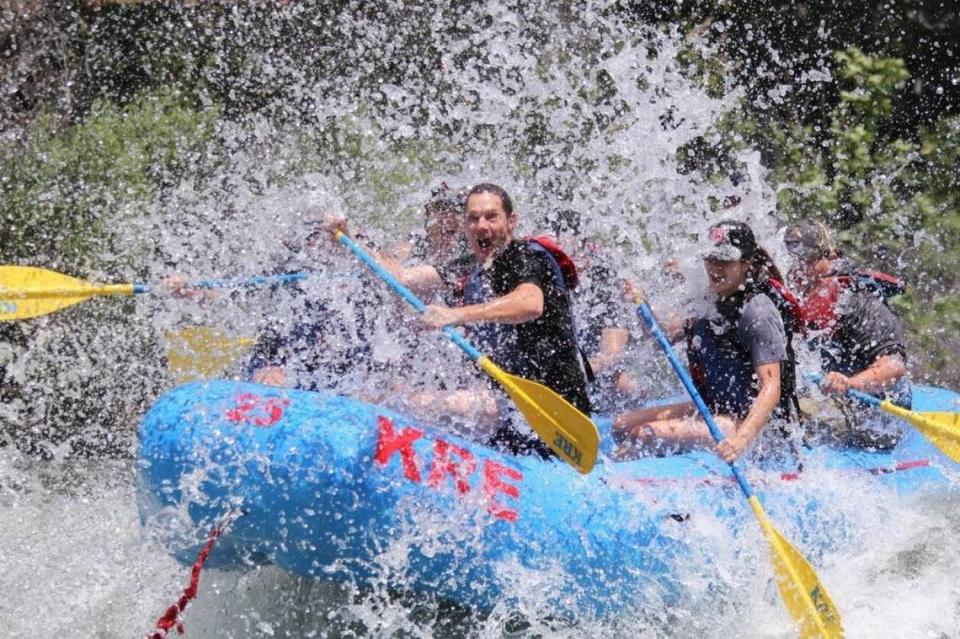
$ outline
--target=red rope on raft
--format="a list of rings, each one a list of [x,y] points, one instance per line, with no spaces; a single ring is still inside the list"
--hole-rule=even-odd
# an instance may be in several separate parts
[[[716,475],[705,477],[641,477],[619,478],[615,485],[620,488],[635,488],[665,484],[672,485],[704,485],[709,486],[734,484],[736,481],[734,477],[727,475]],[[867,472],[873,475],[881,475],[917,469],[931,466],[931,459],[917,459],[899,462],[892,466],[885,466],[866,468],[855,468],[841,469],[842,472]],[[785,482],[799,481],[803,476],[802,472],[782,472],[779,477],[780,481]],[[763,478],[758,478],[755,483],[763,486],[772,485],[776,482]]]
[[[222,524],[216,526],[212,529],[208,538],[192,567],[189,585],[184,590],[177,602],[169,607],[156,623],[158,631],[147,635],[147,639],[165,639],[170,629],[175,627],[178,634],[184,634],[184,625],[179,617],[191,599],[195,599],[198,593],[200,573],[217,539],[240,514],[240,511],[235,511],[227,516]]]

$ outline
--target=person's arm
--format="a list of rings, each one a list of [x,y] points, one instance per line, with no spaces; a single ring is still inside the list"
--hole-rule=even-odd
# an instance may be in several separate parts
[[[781,399],[781,363],[787,359],[787,337],[781,316],[772,300],[768,296],[756,295],[744,305],[738,325],[738,337],[749,349],[754,370],[759,381],[758,392],[744,420],[737,425],[736,432],[715,447],[717,454],[730,464],[739,457],[766,424],[776,409]]]
[[[439,392],[431,391],[420,391],[406,394],[405,400],[409,405],[424,411],[424,416],[435,419],[441,415],[459,415],[468,417],[477,422],[482,421],[486,422],[497,417],[499,413],[495,395],[489,391],[478,387],[466,390],[444,391]]]
[[[254,370],[251,376],[251,381],[265,385],[276,386],[286,386],[286,375],[284,369],[279,366],[267,366]]]
[[[826,392],[833,393],[846,393],[849,388],[868,393],[879,393],[887,389],[900,379],[906,374],[906,367],[903,358],[897,354],[880,356],[867,368],[853,376],[847,376],[837,372],[828,372],[825,376],[821,389]]]
[[[542,289],[534,283],[523,283],[507,294],[485,303],[452,308],[440,305],[429,305],[423,316],[423,321],[437,328],[449,325],[461,325],[485,322],[492,322],[508,324],[519,324],[538,319],[544,312],[544,297]]]
[[[592,369],[595,373],[599,373],[603,370],[615,364],[622,356],[626,348],[629,338],[629,330],[624,328],[616,327],[608,327],[601,330],[600,351],[589,358],[589,362]]]
[[[726,462],[731,463],[737,459],[755,438],[766,424],[779,404],[781,395],[780,378],[781,367],[779,362],[760,364],[755,367],[760,383],[758,394],[746,417],[737,428],[735,434],[726,438],[714,448],[716,452]]]
[[[436,268],[430,265],[405,266],[401,262],[372,250],[370,252],[376,260],[380,263],[405,286],[418,295],[428,295],[441,289],[444,284],[442,279]]]
[[[430,265],[405,266],[401,261],[367,246],[367,250],[375,260],[379,263],[404,285],[418,295],[426,295],[440,290],[444,284],[442,278],[436,268]],[[340,231],[354,240],[354,236],[348,231],[348,222],[346,218],[332,214],[326,214],[321,227],[328,232],[333,233]]]
[[[885,304],[871,293],[857,292],[844,299],[841,317],[835,335],[843,334],[841,342],[847,350],[856,348],[863,360],[871,363],[850,377],[837,372],[828,372],[821,388],[829,393],[845,393],[849,388],[869,393],[878,393],[887,389],[906,374],[906,355],[902,323]]]
[[[177,275],[163,277],[159,283],[159,289],[176,298],[187,299],[194,302],[202,304],[216,300],[219,296],[221,292],[211,289],[200,289],[191,287],[189,281],[184,277]]]

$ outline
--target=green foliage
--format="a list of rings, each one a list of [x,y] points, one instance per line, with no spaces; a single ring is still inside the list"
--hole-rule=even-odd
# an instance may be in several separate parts
[[[911,168],[912,178],[923,183],[924,189],[914,195],[910,203],[912,215],[918,220],[922,230],[915,237],[915,269],[927,279],[915,295],[915,302],[907,311],[918,342],[929,355],[936,370],[956,372],[960,367],[956,360],[960,338],[960,251],[960,179],[957,168],[960,164],[960,117],[943,118],[932,130],[923,131],[919,147],[920,159]]]
[[[722,117],[715,132],[685,147],[681,163],[697,158],[690,168],[707,174],[735,171],[735,154],[748,148],[760,148],[778,194],[778,209],[789,219],[812,217],[830,224],[844,252],[866,264],[901,274],[909,283],[909,293],[898,303],[918,347],[935,367],[948,363],[960,344],[960,301],[956,294],[960,280],[960,194],[957,171],[960,161],[960,118],[941,118],[934,128],[920,131],[919,141],[899,138],[891,121],[899,91],[910,75],[901,59],[868,56],[854,47],[836,55],[839,100],[828,116],[826,130],[797,120],[763,122],[751,116],[744,104]]]
[[[722,63],[718,58],[705,55],[701,49],[689,42],[676,54],[676,59],[682,71],[687,77],[698,81],[710,97],[717,99],[723,98],[727,91],[727,77]]]
[[[909,79],[910,75],[903,60],[896,58],[872,58],[856,48],[851,48],[846,51],[835,53],[835,59],[840,65],[839,76],[854,88],[840,92],[841,100],[855,115],[858,121],[867,120],[877,124],[891,114],[895,92],[902,88],[902,83]]]
[[[41,116],[24,142],[8,143],[3,149],[0,164],[0,182],[5,186],[0,201],[0,218],[4,222],[0,253],[3,261],[41,264],[79,274],[91,268],[109,268],[116,261],[129,261],[136,248],[118,245],[117,228],[143,214],[142,204],[164,185],[174,183],[210,137],[215,112],[199,113],[183,105],[174,94],[145,96],[123,107],[97,101],[87,119],[61,131],[51,114]]]
[[[176,95],[168,92],[140,97],[122,106],[97,101],[85,119],[63,129],[49,112],[38,119],[25,140],[5,144],[0,159],[1,262],[42,266],[88,279],[129,281],[131,267],[152,256],[154,238],[144,234],[139,246],[129,240],[140,235],[129,228],[142,226],[147,209],[163,188],[179,183],[184,174],[196,175],[195,166],[207,149],[217,112],[196,112]],[[132,300],[92,300],[41,320],[18,322],[2,331],[7,352],[0,359],[0,384],[11,401],[21,408],[18,416],[0,435],[37,454],[47,454],[69,440],[72,450],[125,452],[129,438],[120,436],[143,411],[163,381],[158,340],[150,324],[133,322]]]

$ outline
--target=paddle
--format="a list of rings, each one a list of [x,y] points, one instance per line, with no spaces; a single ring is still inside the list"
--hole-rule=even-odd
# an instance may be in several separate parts
[[[596,427],[589,418],[547,386],[515,376],[504,371],[476,349],[458,332],[451,326],[445,326],[442,331],[458,346],[483,370],[501,384],[538,436],[565,461],[581,473],[587,474],[594,466],[598,450],[599,436]],[[422,314],[427,306],[353,240],[339,230],[334,233],[336,239],[348,249],[416,310]]]
[[[25,266],[0,266],[0,321],[22,320],[49,314],[96,296],[127,295],[150,293],[153,288],[148,284],[93,284],[79,279],[41,268]],[[184,288],[205,289],[240,287],[254,287],[276,284],[283,284],[302,280],[310,276],[310,272],[294,272],[277,275],[227,279],[207,279],[187,283]]]
[[[801,638],[814,637],[829,638],[842,637],[844,633],[840,616],[825,588],[808,562],[770,522],[760,502],[736,463],[729,463],[731,470],[750,505],[770,546],[775,576],[781,596],[789,612],[800,628]],[[637,295],[638,313],[643,319],[658,342],[706,423],[712,436],[718,443],[723,440],[723,436],[716,424],[710,411],[659,326],[649,307],[641,297]]]
[[[846,394],[864,404],[896,416],[908,422],[925,436],[947,456],[954,461],[960,462],[960,413],[915,411],[903,408],[888,400],[882,400],[869,394],[853,389],[848,389]],[[804,375],[810,381],[820,384],[824,379],[823,375],[816,373],[808,373]]]
[[[214,327],[204,326],[193,326],[166,332],[167,348],[167,365],[177,385],[197,379],[206,379],[216,377],[233,365],[252,348],[255,342],[255,337],[232,335]]]

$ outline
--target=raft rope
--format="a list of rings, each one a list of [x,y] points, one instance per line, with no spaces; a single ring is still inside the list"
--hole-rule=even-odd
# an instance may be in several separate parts
[[[170,629],[175,627],[178,634],[184,634],[184,626],[181,619],[181,615],[191,599],[195,599],[198,593],[200,573],[210,553],[218,538],[227,531],[232,524],[245,512],[241,510],[234,510],[227,514],[219,524],[213,527],[203,547],[198,554],[192,568],[189,584],[184,590],[177,602],[169,607],[156,623],[157,631],[147,635],[145,639],[165,639]]]
[[[184,634],[184,625],[181,619],[181,615],[191,600],[196,598],[199,590],[199,577],[205,563],[216,542],[245,511],[237,509],[227,514],[219,525],[213,527],[192,568],[189,584],[184,590],[177,602],[169,607],[156,623],[157,631],[147,635],[145,639],[165,639],[172,628],[176,628],[178,634]],[[877,475],[914,469],[929,466],[930,462],[927,458],[897,463],[894,467],[879,467],[866,469],[869,473]],[[623,483],[644,485],[664,482],[671,483],[677,480],[661,478],[632,478]],[[796,481],[801,477],[801,473],[782,473],[780,479],[784,481]],[[695,481],[702,484],[717,483],[715,478],[700,478]],[[675,519],[680,515],[672,515]]]
[[[616,485],[620,488],[662,485],[701,485],[708,486],[733,484],[736,480],[731,476],[712,475],[705,477],[640,477],[618,478]],[[928,467],[932,465],[931,459],[922,458],[913,460],[902,461],[890,466],[885,466],[838,469],[841,473],[848,472],[866,472],[876,476],[919,469]],[[778,478],[780,482],[788,482],[799,481],[803,476],[803,472],[781,472]],[[761,477],[756,480],[760,485],[767,486],[775,485],[777,481]]]

